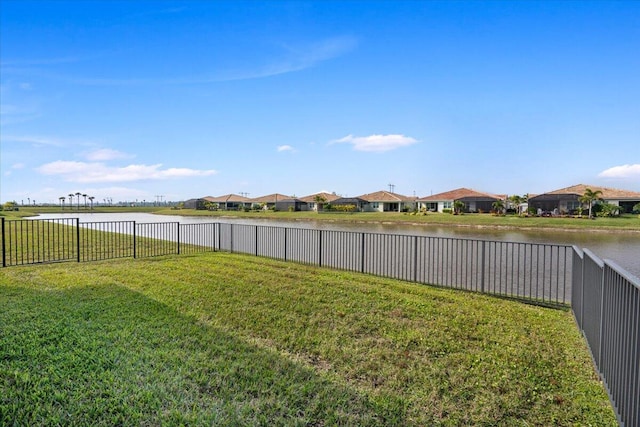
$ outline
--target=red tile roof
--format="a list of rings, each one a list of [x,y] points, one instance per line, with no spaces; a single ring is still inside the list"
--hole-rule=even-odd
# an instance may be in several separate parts
[[[273,193],[275,194],[271,194],[263,196],[250,199],[248,200],[255,203],[276,203],[277,201],[281,201],[287,199],[291,199],[291,196],[281,194],[277,193]]]
[[[318,196],[324,197],[324,198],[327,202],[331,202],[341,197],[337,195],[325,192],[321,192],[319,193],[318,193],[302,197],[299,199],[301,200],[308,203],[315,203],[315,197]]]
[[[493,194],[481,192],[474,190],[466,188],[460,188],[453,190],[425,197],[418,199],[418,201],[452,201],[470,197],[478,198],[497,199],[501,199],[501,196]]]
[[[410,197],[399,194],[386,191],[379,191],[372,193],[364,194],[357,197],[365,200],[369,202],[410,202],[415,201],[416,197]]]
[[[548,195],[555,195],[570,194],[582,196],[585,192],[587,188],[593,191],[599,191],[602,193],[600,197],[604,199],[614,200],[625,199],[640,200],[640,193],[624,190],[597,186],[593,185],[579,184],[575,185],[543,194]]]
[[[215,197],[205,197],[204,199],[211,202],[223,203],[232,202],[247,202],[251,200],[249,198],[234,194],[226,194],[228,195],[224,195]]]

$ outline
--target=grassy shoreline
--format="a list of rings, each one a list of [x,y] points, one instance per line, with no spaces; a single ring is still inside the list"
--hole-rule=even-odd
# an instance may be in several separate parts
[[[328,425],[617,425],[606,394],[595,373],[586,346],[568,311],[531,306],[487,296],[235,254],[213,253],[199,255],[77,264],[13,267],[0,272],[0,336],[0,424],[53,424]]]

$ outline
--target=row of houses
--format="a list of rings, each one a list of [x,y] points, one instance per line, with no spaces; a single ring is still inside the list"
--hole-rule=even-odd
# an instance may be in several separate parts
[[[267,209],[303,211],[319,211],[328,203],[334,208],[347,207],[358,212],[398,212],[419,210],[423,209],[434,212],[446,212],[453,209],[457,202],[462,202],[464,212],[488,212],[492,210],[495,202],[502,201],[505,207],[509,205],[508,196],[483,192],[465,188],[458,189],[424,197],[411,197],[387,191],[379,191],[354,197],[341,197],[333,193],[322,192],[298,198],[276,193],[255,198],[249,198],[234,194],[215,197],[210,196],[187,200],[184,204],[185,208],[198,209],[207,209],[214,206],[222,210],[254,209],[258,208]],[[634,205],[640,203],[640,193],[624,190],[581,184],[537,195],[530,195],[527,202],[528,208],[540,212],[571,213],[583,206],[579,199],[584,195],[586,190],[599,191],[601,200],[620,207],[622,212],[631,212]]]

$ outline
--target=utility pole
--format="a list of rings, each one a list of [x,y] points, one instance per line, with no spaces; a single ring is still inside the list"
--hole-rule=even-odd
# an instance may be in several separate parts
[[[389,189],[389,190],[392,194],[394,192],[395,186],[395,185],[390,183],[389,185],[388,183]]]

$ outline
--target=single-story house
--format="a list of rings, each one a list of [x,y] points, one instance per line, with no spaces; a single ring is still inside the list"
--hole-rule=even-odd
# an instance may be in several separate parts
[[[205,196],[207,197],[189,199],[185,201],[184,201],[183,205],[185,209],[193,209],[202,210],[206,209],[206,202],[213,197],[209,196]]]
[[[300,199],[296,198],[287,198],[283,199],[279,199],[275,204],[275,209],[279,211],[290,211],[288,210],[299,211],[308,210],[308,204]]]
[[[206,197],[205,200],[211,203],[216,204],[218,209],[223,210],[234,210],[243,209],[245,206],[249,208],[251,203],[249,198],[234,194],[228,194],[223,196],[213,197]]]
[[[330,202],[331,206],[338,209],[345,209],[352,206],[354,212],[358,212],[363,211],[368,204],[366,200],[356,197],[342,197],[334,200]]]
[[[587,189],[601,192],[600,197],[605,203],[609,203],[620,207],[622,212],[631,212],[635,204],[640,203],[640,193],[624,190],[603,187],[592,185],[579,184],[569,187],[530,197],[528,201],[529,207],[543,212],[574,213],[580,207],[587,209],[586,205],[582,204],[579,200],[585,193]]]
[[[457,189],[425,197],[417,199],[419,209],[423,209],[436,212],[442,212],[446,209],[454,210],[454,203],[459,200],[465,204],[464,212],[490,212],[493,208],[493,203],[503,199],[503,197],[466,188]]]
[[[379,191],[358,196],[358,198],[365,200],[368,203],[362,209],[366,211],[392,212],[413,211],[415,208],[416,198],[386,191]]]
[[[302,197],[299,199],[307,203],[307,210],[318,211],[319,205],[318,200],[324,200],[324,203],[330,203],[341,197],[334,193],[320,192],[314,194]],[[322,207],[319,208],[322,210]]]
[[[272,209],[276,208],[276,204],[280,201],[287,199],[291,199],[291,197],[283,194],[275,193],[263,196],[250,199],[251,206],[254,207],[261,206],[265,209]]]

